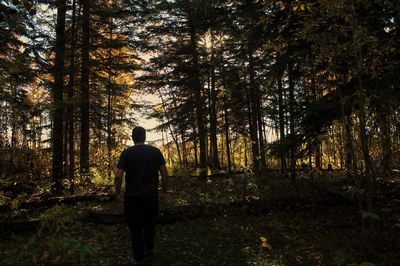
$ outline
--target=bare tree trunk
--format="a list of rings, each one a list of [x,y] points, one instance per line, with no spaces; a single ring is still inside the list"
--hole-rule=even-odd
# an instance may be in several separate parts
[[[83,15],[82,13],[83,21],[82,43],[81,82],[81,124],[80,147],[80,167],[81,175],[89,175],[89,108],[90,103],[89,82],[89,70],[90,64],[89,60],[90,30],[90,0],[80,0],[83,8]]]
[[[294,89],[294,84],[293,67],[292,63],[289,63],[288,67],[288,71],[289,93],[289,119],[290,137],[289,142],[290,140],[290,168],[291,176],[294,177],[296,176],[296,163],[297,157],[296,159],[295,140],[295,112],[294,108],[295,106]]]
[[[184,168],[187,168],[188,166],[187,149],[186,148],[186,140],[185,140],[182,132],[181,131],[181,136],[182,150],[183,160],[183,164]]]
[[[113,65],[112,58],[112,48],[110,45],[109,49],[108,60],[108,68],[109,66],[108,73],[108,78],[107,101],[107,153],[108,157],[107,168],[107,175],[109,180],[111,180],[112,166],[112,154],[111,156],[113,144],[112,137],[112,125],[113,121],[112,116],[112,63]],[[110,43],[112,43],[113,37],[113,19],[114,18],[110,17],[109,25]]]
[[[237,141],[238,143],[238,139],[235,135],[233,143],[234,151],[233,150],[231,158],[232,162],[231,165],[232,163],[231,170],[232,170],[236,169],[236,165],[235,154],[239,154],[240,156],[241,150],[240,152],[240,148],[238,152],[237,151],[238,144]]]
[[[199,168],[198,167],[198,154],[197,145],[198,147],[197,134],[196,130],[195,119],[193,113],[192,114],[192,119],[191,119],[193,122],[193,137],[194,153],[194,157],[195,169]]]
[[[230,141],[229,130],[228,111],[226,100],[224,102],[224,113],[225,131],[225,138],[227,158],[227,169],[229,173],[232,169],[231,160]]]
[[[280,174],[282,178],[286,173],[287,169],[286,160],[286,154],[283,150],[283,144],[284,146],[286,142],[285,131],[285,122],[284,113],[283,90],[282,81],[280,76],[278,79],[278,100],[279,126],[280,144],[282,148],[282,149],[280,153]]]
[[[345,113],[344,105],[346,104],[342,92],[342,90],[339,86],[337,89],[339,97],[341,111],[342,121],[344,129],[345,147],[345,151],[346,155],[345,162],[346,166],[345,167],[350,176],[352,176],[356,175],[358,171],[357,169],[357,165],[355,156],[355,152],[354,148],[353,139],[351,131],[351,125],[349,119],[349,118]]]
[[[65,27],[66,5],[66,0],[57,0],[56,4],[57,6],[56,42],[55,74],[55,82],[53,90],[53,111],[52,146],[52,166],[53,190],[59,193],[62,189],[63,167],[63,111],[64,105],[63,101],[64,83],[64,63],[65,41]]]
[[[211,29],[211,75],[210,110],[210,145],[212,152],[210,155],[212,159],[212,169],[219,169],[220,166],[218,154],[217,131],[217,116],[216,111],[217,93],[215,83],[216,76],[215,75],[215,66],[214,43],[214,33]]]
[[[179,142],[178,141],[178,132],[177,134],[176,130],[172,129],[170,124],[168,124],[168,127],[172,138],[175,144],[177,149],[179,165],[182,166],[182,159]],[[165,105],[166,105],[162,95],[160,91],[159,93],[159,97],[160,97],[163,110],[167,117],[167,119],[169,119],[168,114],[168,112]],[[175,97],[173,95],[174,106],[176,107]]]
[[[205,178],[207,173],[206,156],[207,152],[206,141],[206,130],[204,124],[204,119],[202,90],[200,80],[199,64],[198,61],[199,60],[197,44],[197,36],[195,25],[193,21],[194,18],[189,17],[190,39],[192,57],[193,77],[192,76],[193,82],[196,114],[197,118],[198,133],[199,137],[200,151],[200,174],[201,178]]]
[[[256,112],[257,116],[258,136],[259,142],[260,162],[260,169],[265,169],[266,165],[266,153],[264,139],[263,121],[262,102],[261,92],[259,88],[257,88],[256,97]]]
[[[387,179],[391,177],[392,173],[392,143],[391,136],[390,123],[389,112],[387,111],[387,107],[382,106],[378,112],[378,121],[381,133],[381,151],[382,149],[381,165],[383,170],[384,176]]]
[[[71,24],[72,32],[71,52],[70,65],[70,69],[68,87],[68,102],[67,109],[68,131],[68,145],[69,151],[68,149],[69,163],[68,173],[70,184],[70,189],[73,194],[74,190],[74,185],[75,160],[74,156],[75,152],[74,141],[74,96],[75,74],[76,73],[75,66],[75,54],[77,39],[76,16],[76,0],[73,0],[72,7],[72,26]]]
[[[321,143],[318,139],[317,143],[315,143],[315,147],[313,147],[313,148],[315,155],[315,167],[318,169],[322,169],[322,161],[321,150],[322,148]],[[317,100],[317,93],[314,85],[314,81],[312,81],[312,100],[315,101]]]
[[[248,64],[249,70],[249,110],[249,121],[251,144],[252,149],[253,165],[254,170],[257,174],[260,170],[259,149],[259,145],[257,119],[257,101],[258,103],[257,97],[258,93],[257,92],[257,87],[255,84],[254,76],[255,76],[253,57],[253,52],[251,47],[249,47],[248,56],[249,66]]]
[[[69,126],[69,122],[67,118],[63,123],[64,128],[63,135],[63,176],[67,176],[68,175],[67,170],[68,172],[68,164],[69,166],[68,159],[68,138]],[[64,107],[64,116],[68,118],[68,114],[67,113],[68,109]],[[65,105],[65,102],[64,103]]]
[[[358,87],[357,94],[359,102],[359,109],[357,113],[359,121],[359,135],[365,168],[364,180],[365,188],[364,196],[365,198],[366,209],[368,212],[372,212],[373,206],[372,202],[373,190],[373,171],[371,159],[369,152],[369,147],[367,138],[366,125],[366,92],[362,82],[362,76],[361,78],[362,68],[362,63],[361,44],[356,35],[359,28],[355,10],[354,1],[351,1],[352,15],[352,25],[353,49],[355,61],[355,66],[357,82]],[[373,227],[373,222],[371,219],[369,222],[370,227]]]
[[[249,167],[248,166],[248,160],[247,153],[247,149],[248,143],[247,145],[247,140],[246,136],[243,136],[244,140],[244,158],[245,168]]]

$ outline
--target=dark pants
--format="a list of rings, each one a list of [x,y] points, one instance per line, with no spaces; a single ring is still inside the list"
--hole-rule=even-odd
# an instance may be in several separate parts
[[[133,254],[135,261],[140,261],[144,259],[146,255],[146,252],[152,252],[154,247],[155,235],[155,222],[158,210],[158,201],[136,196],[132,196],[125,199],[124,204],[124,214],[127,220],[131,235]]]

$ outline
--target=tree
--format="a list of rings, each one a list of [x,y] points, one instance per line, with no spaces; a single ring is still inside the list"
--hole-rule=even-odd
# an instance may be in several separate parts
[[[80,100],[81,120],[80,131],[81,129],[80,138],[80,171],[82,175],[89,175],[89,121],[90,100],[89,79],[90,59],[89,55],[90,43],[90,12],[91,6],[89,0],[81,0],[82,10],[82,40],[81,63],[81,93]]]
[[[55,79],[53,91],[53,112],[52,117],[53,117],[52,140],[52,175],[54,183],[54,189],[57,193],[62,189],[63,167],[63,114],[64,104],[63,100],[64,82],[64,63],[65,41],[65,24],[66,4],[66,0],[59,0],[56,2],[57,8],[56,43],[55,71],[54,73]]]
[[[76,62],[77,36],[77,31],[78,31],[76,22],[77,18],[76,5],[76,0],[73,0],[72,5],[71,31],[70,60],[69,69],[69,78],[67,88],[68,101],[67,104],[67,117],[66,128],[69,132],[66,132],[67,137],[66,146],[68,149],[68,174],[72,189],[73,189],[73,185],[75,170],[75,156],[74,137],[75,129],[74,112],[76,108],[74,108],[75,104],[75,92],[74,88],[76,84],[75,80],[76,70]]]

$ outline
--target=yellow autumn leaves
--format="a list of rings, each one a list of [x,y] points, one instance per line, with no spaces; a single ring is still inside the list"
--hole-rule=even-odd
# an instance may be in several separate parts
[[[272,247],[269,243],[267,238],[264,236],[260,236],[260,247],[264,249],[271,250],[272,248]]]
[[[305,10],[311,11],[311,4],[309,3],[304,3],[300,1],[293,1],[289,6],[293,11],[307,11]],[[277,3],[280,11],[282,11],[289,7],[288,5],[282,2],[283,1],[278,1]]]

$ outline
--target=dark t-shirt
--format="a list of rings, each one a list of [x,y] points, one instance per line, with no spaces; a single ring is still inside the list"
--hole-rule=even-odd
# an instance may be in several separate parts
[[[165,160],[160,150],[152,146],[143,144],[144,145],[137,145],[127,148],[122,152],[116,167],[125,171],[125,178],[126,186],[125,197],[127,198],[131,196],[142,196],[151,199],[158,199],[158,189],[159,179],[158,172],[160,166],[165,164]]]

